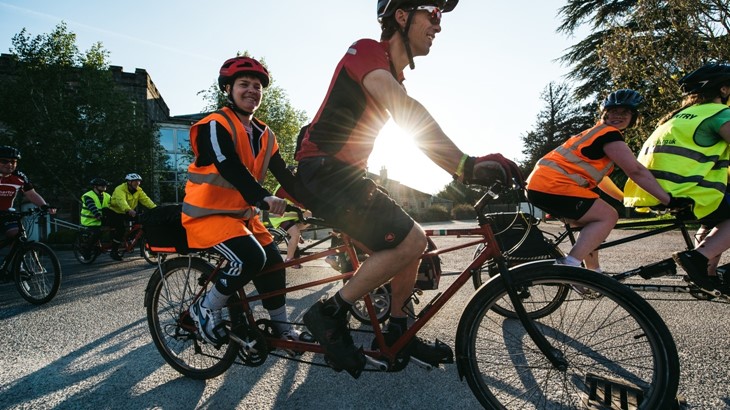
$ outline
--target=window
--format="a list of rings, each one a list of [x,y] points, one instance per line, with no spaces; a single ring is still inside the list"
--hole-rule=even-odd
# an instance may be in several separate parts
[[[181,202],[184,195],[184,188],[187,178],[187,169],[192,159],[190,143],[189,127],[184,125],[168,124],[161,124],[159,132],[160,143],[165,152],[165,158],[162,164],[156,170],[156,177],[160,184],[160,197],[162,202]]]

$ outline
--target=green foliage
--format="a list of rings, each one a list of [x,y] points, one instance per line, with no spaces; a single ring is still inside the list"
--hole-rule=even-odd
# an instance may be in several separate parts
[[[448,211],[445,207],[438,205],[434,205],[420,212],[413,218],[419,222],[438,222],[447,221],[451,219],[451,217]]]
[[[594,111],[590,106],[582,106],[576,103],[571,94],[570,90],[566,84],[560,84],[550,83],[540,96],[545,103],[545,108],[538,115],[534,129],[521,137],[524,145],[523,152],[525,159],[520,165],[525,176],[529,175],[538,160],[571,137],[592,126],[596,122]]]
[[[10,77],[0,91],[0,139],[19,148],[24,156],[18,168],[28,174],[46,200],[53,203],[75,200],[89,188],[88,181],[96,176],[119,182],[125,173],[134,171],[143,175],[151,175],[152,167],[160,148],[154,135],[156,128],[146,119],[144,111],[129,99],[129,95],[117,90],[111,73],[108,69],[108,52],[98,43],[82,54],[75,45],[76,35],[67,30],[65,23],[61,23],[50,33],[31,37],[25,29],[13,37],[11,52],[17,62],[15,76]]]
[[[587,37],[570,48],[560,60],[572,66],[569,78],[582,83],[577,86],[575,94],[578,99],[590,97],[597,99],[618,88],[632,88],[642,93],[646,100],[643,107],[644,123],[626,136],[629,146],[636,152],[655,127],[658,119],[679,107],[681,96],[676,82],[683,75],[712,60],[730,61],[730,4],[725,0],[615,1],[599,1],[569,0],[560,11],[563,21],[558,31],[570,36],[580,27],[586,25],[591,27],[592,31]]]
[[[271,80],[270,85],[264,91],[262,103],[253,115],[267,124],[275,133],[279,147],[280,154],[287,164],[296,164],[294,158],[296,143],[296,138],[301,128],[307,120],[306,112],[295,108],[291,103],[285,90],[276,85],[274,77],[263,59],[256,58],[260,63],[266,67],[270,74]],[[206,104],[205,111],[213,111],[222,107],[227,103],[226,95],[219,89],[217,81],[206,90],[201,90],[197,95],[202,95]],[[263,186],[271,192],[278,184],[269,172]],[[237,52],[237,56],[245,56],[255,58],[246,51],[242,54]]]
[[[451,214],[451,218],[455,220],[472,220],[476,218],[476,213],[472,205],[464,204],[460,204],[453,207]]]

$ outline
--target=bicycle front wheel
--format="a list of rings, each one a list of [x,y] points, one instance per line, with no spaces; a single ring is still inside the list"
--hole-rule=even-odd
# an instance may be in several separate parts
[[[556,285],[568,286],[577,285],[597,292],[602,296],[588,300],[574,292],[552,313],[534,321],[537,329],[567,362],[567,369],[557,369],[538,348],[519,320],[507,318],[494,312],[493,307],[509,298],[502,280],[494,279],[474,295],[465,309],[459,325],[456,343],[460,369],[466,376],[469,386],[482,405],[488,408],[518,408],[522,409],[571,408],[613,408],[651,409],[670,408],[675,404],[678,385],[679,361],[674,340],[661,318],[647,302],[630,289],[605,276],[579,268],[543,264],[522,266],[513,270],[512,277],[516,287],[524,287],[535,295],[552,291]]]
[[[213,269],[211,265],[198,258],[179,257],[166,260],[152,275],[146,289],[145,302],[149,329],[155,345],[167,363],[185,376],[195,379],[210,379],[223,373],[234,363],[238,350],[238,345],[234,343],[225,344],[219,347],[203,342],[197,334],[196,327],[187,310],[201,289],[200,283],[204,283],[208,291],[214,284],[203,279],[209,277]],[[240,322],[242,317],[241,305],[233,305],[223,309],[222,316],[224,320],[232,322],[233,327]]]
[[[17,290],[24,299],[32,304],[39,305],[46,303],[52,299],[59,290],[62,274],[59,260],[51,248],[42,243],[34,242],[26,242],[19,250],[14,263],[15,282]]]
[[[146,262],[152,265],[157,265],[159,258],[159,254],[155,252],[150,251],[146,246],[146,239],[143,237],[139,239],[140,255],[144,258]]]

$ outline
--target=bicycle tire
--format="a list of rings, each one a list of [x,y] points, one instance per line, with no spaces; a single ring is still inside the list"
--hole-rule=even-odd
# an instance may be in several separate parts
[[[559,307],[567,297],[570,291],[569,287],[560,285],[556,285],[551,294],[545,293],[538,298],[534,297],[527,289],[518,289],[518,293],[529,315],[534,318],[538,318],[546,316]],[[495,262],[490,259],[485,262],[480,269],[473,271],[472,278],[475,289],[477,289],[485,282],[484,278],[490,278],[498,275],[498,268]],[[512,308],[511,303],[508,305],[503,303],[493,305],[493,310],[503,316],[511,318],[517,318],[516,314]],[[552,255],[543,255],[539,257],[545,260],[551,260],[563,255],[559,250],[554,249]],[[485,244],[480,244],[475,251],[474,258],[479,254]],[[519,262],[511,266],[520,266]],[[516,263],[508,259],[508,262]]]
[[[624,392],[628,401],[634,398],[637,409],[667,409],[675,405],[678,385],[679,360],[675,343],[669,330],[657,312],[635,292],[612,279],[588,270],[560,265],[530,264],[515,268],[511,277],[516,286],[525,286],[538,294],[543,286],[555,287],[555,283],[584,286],[602,294],[598,299],[570,298],[547,317],[534,320],[537,328],[568,362],[568,368],[562,371],[553,367],[527,334],[520,321],[498,315],[492,308],[500,300],[508,297],[503,281],[495,278],[477,292],[467,304],[457,329],[456,346],[460,374],[464,374],[473,393],[485,408],[589,408],[608,391],[612,392],[608,400],[617,400]]]
[[[35,242],[26,242],[20,248],[15,258],[13,270],[16,289],[25,300],[35,305],[42,305],[54,298],[60,287],[62,273],[59,259],[52,249],[43,243]]]
[[[83,264],[89,264],[93,263],[100,253],[98,247],[94,246],[87,258],[83,255],[82,249],[82,245],[85,240],[84,235],[80,231],[76,236],[72,245],[72,249],[76,260]]]
[[[146,240],[143,235],[139,240],[140,256],[148,263],[152,265],[157,265],[159,258],[159,254],[155,252],[150,251],[146,246]]]
[[[201,289],[200,280],[209,277],[214,268],[202,259],[196,258],[179,257],[166,260],[152,275],[146,289],[145,302],[148,325],[154,344],[166,362],[177,371],[190,378],[202,380],[216,377],[223,373],[234,363],[239,349],[236,343],[224,344],[218,348],[202,341],[199,337],[194,323],[187,313],[190,306]],[[230,320],[234,326],[240,322],[243,314],[240,304],[234,304],[223,309],[222,315],[225,320]],[[212,287],[213,283],[205,281],[206,291]]]

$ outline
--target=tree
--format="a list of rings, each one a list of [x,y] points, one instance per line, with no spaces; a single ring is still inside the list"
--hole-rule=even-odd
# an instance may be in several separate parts
[[[560,60],[574,66],[568,78],[581,82],[575,92],[578,98],[605,96],[608,92],[618,88],[634,88],[645,96],[646,102],[642,108],[645,122],[626,140],[634,150],[639,148],[643,139],[652,132],[658,118],[678,107],[681,96],[676,82],[680,77],[708,61],[730,61],[730,4],[725,0],[651,0],[647,1],[629,0],[570,0],[560,10],[563,20],[557,31],[571,35],[582,25],[590,25],[593,30],[586,38],[576,44]]]
[[[592,104],[588,106],[581,106],[574,102],[571,91],[566,84],[560,84],[550,83],[541,94],[541,98],[546,104],[544,109],[537,114],[537,121],[533,130],[521,137],[524,145],[523,152],[525,159],[520,165],[526,176],[532,170],[536,162],[542,157],[572,136],[591,126],[595,123],[595,110]]]
[[[153,161],[158,160],[161,150],[155,136],[156,128],[145,117],[145,113],[131,101],[128,95],[117,89],[108,65],[108,53],[99,42],[82,54],[75,45],[76,37],[62,21],[51,33],[33,37],[24,29],[13,37],[11,52],[15,62],[15,69],[9,75],[0,91],[0,137],[5,143],[18,147],[23,154],[20,169],[27,173],[46,199],[55,204],[70,201],[78,201],[80,194],[89,188],[88,181],[95,177],[103,177],[112,181],[120,181],[125,172],[133,170],[144,175],[151,175]]]
[[[256,59],[269,70],[271,80],[269,85],[264,91],[264,96],[261,103],[254,116],[267,124],[275,133],[279,146],[280,154],[287,164],[296,164],[295,157],[296,138],[301,128],[307,120],[306,112],[293,107],[285,91],[275,84],[275,80],[264,59]],[[199,91],[197,95],[202,95],[206,105],[203,111],[210,112],[219,109],[225,105],[227,101],[226,96],[215,81],[208,89]],[[264,185],[271,193],[278,183],[269,172]],[[247,52],[237,54],[237,56],[253,57]]]

